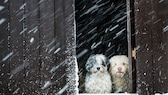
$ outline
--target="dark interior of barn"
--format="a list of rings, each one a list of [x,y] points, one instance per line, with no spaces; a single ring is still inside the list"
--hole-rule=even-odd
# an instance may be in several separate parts
[[[124,0],[76,0],[75,5],[75,9],[76,29],[76,52],[79,70],[79,75],[80,79],[79,84],[79,91],[83,93],[83,87],[84,77],[86,72],[85,68],[85,64],[88,57],[93,54],[103,54],[107,56],[108,59],[114,55],[128,55],[128,51],[127,32],[127,22],[126,5],[126,1]]]

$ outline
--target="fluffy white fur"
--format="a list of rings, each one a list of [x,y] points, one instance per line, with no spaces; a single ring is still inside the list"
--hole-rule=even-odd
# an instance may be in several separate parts
[[[110,60],[110,73],[112,77],[113,81],[113,88],[114,92],[118,93],[119,92],[128,92],[128,85],[129,79],[128,81],[129,77],[128,71],[129,67],[129,60],[127,56],[123,55],[115,55],[117,56],[112,56],[114,57],[110,58],[109,62]]]
[[[97,55],[93,55],[89,57],[86,63],[86,67],[87,73],[85,79],[85,89],[86,93],[111,93],[112,89],[112,86],[111,77],[107,69],[107,65],[106,58],[104,55],[100,54],[95,54]]]

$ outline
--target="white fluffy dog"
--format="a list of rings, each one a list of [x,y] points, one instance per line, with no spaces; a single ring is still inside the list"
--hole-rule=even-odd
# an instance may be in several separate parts
[[[95,55],[91,55],[87,60],[86,64],[85,64],[87,72],[85,79],[85,92],[88,93],[111,93],[112,89],[112,85],[111,78],[110,74],[107,69],[107,61],[105,56],[101,54],[97,54]]]
[[[127,56],[123,55],[117,55],[112,57],[111,57],[109,61],[110,61],[110,73],[112,77],[113,81],[113,89],[115,93],[124,92],[128,92],[129,75],[128,71],[129,67],[129,60]]]

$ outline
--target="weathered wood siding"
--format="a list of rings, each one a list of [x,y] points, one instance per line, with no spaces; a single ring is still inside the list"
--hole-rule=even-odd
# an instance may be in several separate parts
[[[167,56],[168,51],[167,47],[168,41],[167,39],[168,35],[168,29],[167,31],[168,23],[168,5],[167,7],[168,1],[166,0],[135,0],[135,26],[136,34],[137,34],[135,39],[136,41],[137,55],[136,68],[137,66],[137,92],[141,94],[142,95],[150,95],[156,93],[164,93],[168,92],[168,84],[167,86],[168,80],[167,81],[168,74],[168,58],[168,54]]]
[[[13,95],[11,94],[18,95],[31,95],[58,94],[62,94],[66,95],[68,87],[67,80],[66,70],[67,65],[68,53],[67,54],[68,48],[72,48],[72,45],[66,45],[74,42],[74,40],[68,39],[73,37],[73,35],[67,35],[74,33],[74,4],[73,0],[68,0],[70,1],[64,0],[1,0],[0,3],[1,10],[0,11],[1,22],[0,25],[0,67],[0,94],[5,95]]]

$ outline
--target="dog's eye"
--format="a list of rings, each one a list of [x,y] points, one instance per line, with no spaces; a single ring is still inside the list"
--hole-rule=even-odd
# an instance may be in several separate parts
[[[122,64],[125,65],[125,63]]]
[[[107,65],[104,63],[101,64],[105,67]]]

